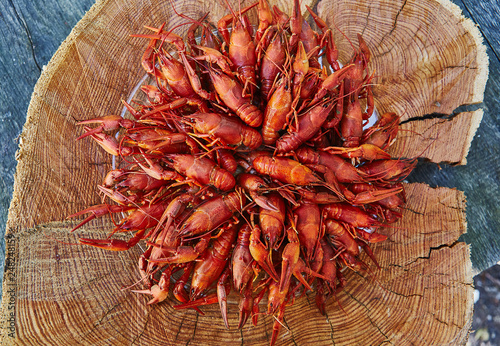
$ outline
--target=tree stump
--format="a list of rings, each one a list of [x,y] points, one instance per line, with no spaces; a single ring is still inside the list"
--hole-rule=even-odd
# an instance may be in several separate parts
[[[99,202],[96,186],[112,165],[110,156],[89,141],[74,141],[79,132],[76,121],[122,112],[121,100],[127,100],[144,75],[139,62],[146,42],[128,35],[143,32],[143,25],[158,26],[165,21],[170,29],[185,21],[176,15],[168,1],[137,4],[133,1],[104,0],[94,5],[61,46],[45,69],[34,90],[17,157],[18,163],[14,193],[7,224],[5,273],[1,314],[1,344],[204,344],[241,343],[249,345],[267,345],[272,332],[273,318],[262,314],[257,325],[237,330],[237,298],[229,297],[230,330],[226,331],[217,306],[205,307],[203,316],[193,311],[175,311],[170,299],[158,305],[146,306],[147,298],[130,291],[140,276],[136,264],[141,251],[137,248],[119,253],[83,246],[74,246],[79,236],[104,237],[113,226],[109,219],[94,220],[78,235],[68,233],[75,223],[64,221],[66,216]],[[389,236],[388,240],[373,247],[382,269],[373,267],[364,275],[346,271],[347,285],[327,306],[326,318],[317,311],[312,293],[296,300],[286,311],[283,329],[277,344],[358,345],[389,343],[429,345],[462,344],[466,341],[472,317],[473,301],[472,273],[468,246],[456,240],[466,231],[464,193],[453,189],[431,188],[424,184],[410,184],[406,186],[408,202],[401,222],[379,231]],[[340,60],[345,63],[353,52],[350,43],[361,32],[372,53],[371,71],[376,71],[374,92],[377,109],[381,112],[391,111],[401,115],[404,128],[392,150],[394,156],[419,156],[437,162],[464,164],[468,148],[482,115],[481,111],[450,115],[459,105],[481,103],[487,76],[487,57],[477,29],[461,15],[458,8],[445,0],[411,1],[346,1],[324,0],[317,3],[305,0],[334,30],[335,41],[341,54]],[[227,8],[209,1],[174,1],[176,11],[197,19],[210,10],[209,19],[215,21],[227,13]],[[291,4],[279,0],[276,5],[290,14]],[[177,29],[185,34],[186,25]]]

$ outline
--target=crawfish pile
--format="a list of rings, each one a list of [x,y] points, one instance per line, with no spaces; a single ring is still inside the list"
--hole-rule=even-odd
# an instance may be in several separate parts
[[[260,300],[267,296],[267,313],[276,316],[271,344],[276,341],[287,304],[291,304],[295,297],[309,290],[315,290],[317,307],[324,315],[325,301],[345,286],[344,268],[360,271],[369,268],[358,258],[362,248],[378,266],[369,244],[385,240],[386,236],[376,232],[377,227],[397,220],[405,201],[402,181],[414,167],[415,160],[392,159],[386,150],[397,135],[399,118],[393,113],[384,113],[372,127],[362,130],[374,110],[368,65],[371,52],[358,34],[359,46],[348,63],[341,68],[331,29],[308,7],[312,26],[303,17],[296,0],[291,17],[262,1],[220,19],[215,31],[204,18],[192,22],[186,41],[163,27],[150,29],[151,33],[133,36],[149,39],[149,43],[143,55],[142,66],[155,82],[141,88],[149,101],[126,105],[134,120],[112,115],[80,122],[86,130],[80,138],[90,136],[108,152],[122,159],[122,168],[110,171],[98,189],[113,202],[94,206],[71,216],[90,214],[77,228],[94,218],[111,213],[127,212],[107,240],[80,238],[80,243],[115,251],[126,250],[145,239],[146,249],[138,261],[145,289],[137,292],[153,295],[149,304],[165,301],[170,291],[179,302],[176,309],[193,308],[218,302],[227,328],[227,293],[232,287],[241,296],[238,328],[242,328],[250,315],[256,324]],[[256,30],[250,25],[245,13],[256,6],[259,20]],[[115,232],[136,232],[128,241],[111,238]]]

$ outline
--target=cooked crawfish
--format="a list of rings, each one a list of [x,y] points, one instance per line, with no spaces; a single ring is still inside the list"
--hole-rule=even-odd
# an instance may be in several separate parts
[[[80,238],[80,243],[108,250],[123,251],[141,243],[145,250],[138,260],[140,280],[146,287],[133,292],[152,296],[147,305],[169,300],[170,290],[179,304],[174,309],[192,308],[201,313],[201,306],[219,303],[224,324],[229,328],[227,296],[232,288],[239,294],[239,328],[243,327],[249,316],[257,324],[260,301],[267,295],[267,313],[275,317],[270,345],[277,341],[287,305],[309,290],[316,290],[316,304],[321,314],[326,314],[326,301],[345,287],[347,278],[342,273],[346,267],[356,271],[368,271],[370,266],[359,259],[364,251],[376,267],[381,268],[370,245],[387,239],[382,227],[403,217],[406,199],[402,182],[416,165],[416,159],[391,157],[389,149],[398,132],[399,116],[390,112],[382,114],[373,127],[362,128],[375,111],[375,73],[369,73],[370,45],[358,34],[358,47],[340,56],[353,56],[342,68],[332,29],[307,6],[308,16],[302,14],[299,0],[294,0],[292,12],[288,14],[264,0],[259,0],[238,11],[232,11],[217,22],[217,30],[212,30],[205,13],[197,20],[188,18],[187,41],[164,24],[157,28],[146,27],[150,32],[131,36],[146,39],[140,65],[154,80],[152,85],[141,85],[142,100],[122,101],[130,120],[117,115],[88,116],[77,124],[84,127],[78,141],[88,137],[116,158],[116,166],[106,174],[98,190],[103,196],[102,203],[69,216],[86,216],[72,231],[101,216],[122,214],[107,239]],[[128,240],[113,238],[116,232],[130,232]],[[259,22],[250,24],[251,10]]]

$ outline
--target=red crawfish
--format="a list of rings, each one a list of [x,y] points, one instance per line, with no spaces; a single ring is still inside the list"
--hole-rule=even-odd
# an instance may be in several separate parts
[[[114,156],[122,156],[126,157],[138,153],[137,148],[131,147],[123,146],[119,143],[115,137],[105,133],[97,132],[98,133],[93,133],[89,136],[100,146],[108,153]],[[84,128],[86,132],[92,132],[92,128],[85,126]]]
[[[168,164],[180,174],[189,178],[193,179],[201,185],[205,185],[209,184],[223,191],[230,191],[235,185],[235,179],[233,175],[227,171],[217,166],[218,165],[207,157],[197,157],[193,155],[185,154],[169,154],[164,158],[169,162]]]
[[[227,303],[225,283],[228,279],[229,273],[227,266],[234,241],[237,235],[239,227],[238,223],[231,223],[226,226],[218,237],[213,241],[212,246],[205,251],[200,259],[195,265],[191,282],[190,295],[190,301],[184,304],[179,305],[174,307],[177,309],[192,307],[213,303],[219,301],[224,321],[227,327]],[[210,296],[201,298],[215,281],[218,281],[217,288],[217,301]]]
[[[264,245],[260,239],[262,231],[258,225],[253,224],[250,239],[249,249],[251,254],[253,258],[264,271],[275,281],[279,281],[278,275],[275,270],[272,262],[271,253],[268,248]]]
[[[250,237],[252,230],[251,226],[245,223],[239,230],[237,241],[233,251],[231,262],[232,267],[233,285],[235,289],[240,293],[240,311],[238,328],[241,329],[246,322],[252,310],[253,305],[252,290],[252,279],[254,275],[253,267],[255,262],[250,251]]]
[[[264,144],[273,145],[279,137],[278,131],[280,131],[284,128],[292,109],[292,97],[290,87],[287,80],[282,78],[279,82],[278,86],[272,94],[265,108],[264,114],[264,118],[261,132]]]
[[[392,194],[384,198],[377,201],[377,204],[381,205],[381,206],[390,210],[398,210],[403,207],[406,201],[405,193],[403,185],[400,183],[396,183],[398,184],[394,184],[394,189],[397,189],[398,193]],[[372,184],[360,183],[355,184],[351,184],[349,188],[356,194],[361,194],[366,193],[375,195],[382,194],[389,189]]]
[[[116,170],[111,170],[106,176],[102,185],[107,188],[126,189],[126,191],[138,191],[147,192],[156,190],[169,184],[164,180],[160,180],[156,179],[141,171],[137,170],[130,170],[118,169]]]
[[[302,25],[299,37],[300,41],[303,43],[305,50],[309,57],[309,65],[314,68],[320,68],[320,65],[318,61],[318,55],[320,48],[320,41],[318,36],[316,32],[312,30],[308,22],[303,18],[301,25]]]
[[[233,64],[229,58],[217,50],[209,47],[202,46],[196,45],[192,45],[192,47],[201,51],[205,54],[201,55],[197,55],[192,58],[205,61],[211,64],[216,64],[222,71],[228,75],[232,73],[231,68]]]
[[[401,181],[407,177],[415,167],[417,163],[417,159],[405,159],[401,158],[399,159],[395,159],[377,160],[363,165],[358,168],[366,175],[369,176],[371,180],[376,180],[376,181],[392,183]]]
[[[323,260],[323,264],[321,268],[320,272],[324,277],[330,291],[334,293],[338,289],[344,286],[344,282],[345,283],[336,260],[336,253],[329,242],[327,241],[326,237],[322,237],[319,242],[322,249],[324,255]]]
[[[258,156],[253,161],[253,165],[257,172],[261,174],[268,175],[274,179],[276,179],[286,184],[293,184],[301,186],[317,183],[322,184],[323,182],[307,167],[294,160],[282,157],[262,156]]]
[[[276,192],[271,192],[267,197],[271,205],[275,206],[276,210],[271,210],[268,208],[261,208],[259,212],[259,221],[260,225],[266,245],[266,248],[269,250],[278,248],[283,238],[284,225],[286,214],[286,206],[282,197]]]
[[[231,150],[227,149],[218,149],[216,150],[217,156],[217,161],[219,165],[222,169],[224,169],[234,175],[237,169],[238,165],[238,163]]]
[[[282,253],[281,270],[281,275],[279,285],[280,293],[288,293],[292,275],[309,290],[312,290],[312,288],[302,275],[302,273],[312,276],[323,278],[322,275],[309,268],[300,257],[300,242],[295,229],[292,226],[287,229],[287,234],[288,242],[284,248]]]
[[[166,202],[156,203],[157,204],[148,205],[137,208],[126,217],[119,222],[118,226],[112,231],[112,235],[117,232],[136,231],[135,235],[127,241],[116,239],[98,239],[80,238],[79,243],[113,251],[125,251],[136,245],[144,236],[145,230],[156,226],[166,206]]]
[[[297,188],[296,191],[302,198],[304,201],[317,204],[324,204],[337,203],[341,201],[338,196],[325,189],[326,190],[319,190],[322,188],[315,187],[310,187],[308,188]]]
[[[183,117],[192,124],[193,128],[200,133],[208,135],[213,138],[219,139],[223,145],[231,145],[238,146],[243,145],[251,149],[257,149],[262,143],[262,136],[258,131],[251,127],[245,125],[242,121],[237,118],[227,116],[217,113],[196,113]]]
[[[78,122],[77,125],[99,124],[99,126],[91,130],[86,131],[84,134],[77,138],[77,140],[81,139],[85,137],[105,131],[115,131],[121,128],[130,129],[136,126],[136,122],[128,119],[125,119],[118,115],[109,115],[98,118],[91,119]]]
[[[366,227],[368,228],[376,226],[381,226],[380,222],[365,211],[355,206],[353,206],[347,203],[334,203],[323,206],[322,210],[324,217],[341,221],[348,224],[353,227]]]
[[[261,110],[251,103],[251,99],[243,95],[243,87],[233,78],[223,73],[210,68],[208,70],[215,89],[220,98],[226,106],[236,113],[246,124],[252,127],[257,127],[261,125],[263,120],[263,114]]]
[[[233,22],[236,20],[237,16],[233,11],[230,7],[231,13],[223,17],[219,20],[217,24],[217,28],[219,33],[223,38],[226,44],[229,44],[230,40],[230,34],[227,28],[231,22],[235,23]],[[259,4],[260,3],[254,3],[240,10],[239,13],[240,16]]]
[[[168,298],[169,291],[170,285],[170,276],[176,272],[180,268],[168,267],[162,272],[160,279],[157,284],[151,285],[150,289],[142,290],[132,290],[132,292],[142,294],[147,294],[152,295],[152,299],[146,303],[149,305],[159,303],[163,301]]]
[[[273,13],[270,8],[267,0],[259,0],[257,7],[259,23],[257,30],[255,34],[255,42],[259,42],[262,36],[268,27],[272,24],[273,20]]]
[[[94,219],[108,214],[113,213],[125,212],[137,208],[133,206],[120,205],[116,205],[100,204],[99,205],[95,205],[73,214],[68,216],[67,219],[86,214],[91,214],[87,217],[70,231],[72,232]]]
[[[400,117],[393,113],[383,113],[379,118],[377,122],[371,127],[365,130],[364,130],[361,142],[365,144],[370,144],[378,146],[379,148],[386,149],[390,146],[395,139],[397,135],[399,127],[399,123]]]
[[[340,129],[343,141],[344,141],[343,146],[346,147],[358,147],[360,143],[361,138],[363,134],[363,122],[361,106],[359,100],[355,94],[351,94],[348,100],[347,109],[342,118],[340,124]]]
[[[123,142],[129,145],[133,145],[146,150],[150,153],[159,153],[164,154],[183,153],[187,152],[196,153],[199,151],[198,146],[194,140],[184,133],[173,132],[167,129],[155,127],[156,128],[148,127],[130,130],[124,135]]]
[[[325,233],[328,237],[331,243],[340,251],[346,251],[355,256],[359,255],[359,247],[352,233],[353,229],[349,232],[347,228],[340,222],[335,220],[329,219],[324,220],[325,229]]]
[[[316,287],[317,291],[315,302],[321,314],[325,316],[325,307],[326,301],[329,295],[333,295],[345,285],[345,280],[341,273],[336,257],[336,252],[328,241],[323,236],[320,240],[321,247],[324,254],[322,266],[320,272],[325,278],[325,280],[319,279]],[[326,288],[327,292],[324,292]]]
[[[300,163],[292,159],[282,157],[260,156],[253,160],[253,166],[258,173],[268,175],[272,178],[286,184],[291,184],[301,186],[312,185],[323,186],[331,190],[339,196],[343,195],[336,187],[325,182],[315,175],[311,169]]]
[[[296,130],[279,138],[276,143],[276,148],[278,153],[284,153],[292,151],[296,149],[305,142],[313,137],[319,130],[328,117],[335,104],[332,98],[316,105],[311,109],[306,112],[299,117]]]
[[[356,183],[349,186],[350,190],[355,194],[354,198],[348,200],[354,205],[360,205],[372,203],[377,203],[380,205],[389,209],[395,210],[401,207],[404,203],[401,197],[397,195],[403,192],[403,188],[401,184],[397,184],[396,186],[384,188],[364,183]]]
[[[294,0],[294,4],[292,10],[292,14],[289,19],[289,24],[291,35],[289,39],[289,45],[292,49],[296,46],[299,41],[299,39],[302,27],[303,18],[300,6],[300,0]],[[277,13],[282,12],[278,11]]]
[[[162,81],[165,81],[175,94],[181,97],[192,97],[196,95],[195,91],[192,86],[189,77],[185,68],[183,64],[174,58],[165,54],[160,54],[158,58],[160,69],[156,76]],[[159,84],[161,90],[163,85]]]
[[[363,114],[359,100],[359,95],[361,91],[364,80],[364,74],[368,63],[370,59],[370,53],[368,48],[362,37],[358,33],[358,38],[360,51],[356,52],[350,63],[355,66],[344,76],[344,82],[345,94],[349,96],[347,100],[347,109],[342,118],[340,125],[341,134],[344,142],[343,147],[355,147],[359,146],[361,138],[363,134]]]
[[[260,3],[255,3],[239,11],[239,17],[231,10],[232,13],[225,16],[218,21],[218,26],[219,32],[223,37],[227,45],[229,46],[228,53],[229,58],[234,65],[239,79],[244,84],[243,95],[247,97],[246,90],[249,89],[252,98],[256,87],[255,68],[257,61],[255,50],[255,44],[252,38],[252,29],[247,18],[243,14]],[[233,24],[231,34],[228,33],[227,27],[231,21]]]
[[[348,74],[345,78],[345,88],[346,94],[355,94],[357,99],[357,97],[361,91],[361,87],[364,80],[364,77],[367,65],[370,60],[371,54],[368,47],[366,43],[360,34],[357,34],[359,45],[359,51],[356,51],[350,63],[354,65],[354,68],[351,69]]]
[[[255,67],[257,63],[257,58],[255,50],[255,45],[248,31],[244,26],[241,21],[237,21],[233,27],[230,38],[229,48],[229,52],[228,54],[235,67],[239,79],[243,84],[242,96],[249,96],[253,97],[257,83],[256,82]],[[251,91],[247,94],[247,90]]]
[[[231,265],[232,263],[233,285],[236,290],[241,293],[245,287],[249,284],[253,276],[252,264],[254,261],[250,251],[250,237],[252,230],[251,226],[245,223],[239,230],[237,241],[233,251]]]
[[[326,147],[321,149],[335,155],[339,155],[346,158],[354,158],[369,161],[385,159],[391,158],[390,154],[387,153],[379,147],[375,145],[366,143],[356,147]]]
[[[310,262],[318,249],[320,233],[321,219],[321,212],[319,206],[315,203],[306,203],[302,202],[293,212],[293,214],[296,219],[296,227],[300,244],[303,249],[305,259]]]
[[[351,63],[351,65],[347,65],[331,74],[322,81],[318,90],[309,105],[313,105],[320,101],[326,96],[330,93],[331,94],[340,84],[344,80],[348,74],[354,67]]]
[[[238,184],[248,193],[253,201],[261,208],[273,211],[279,211],[278,206],[274,205],[272,200],[263,194],[269,189],[268,185],[260,176],[256,175],[247,173],[240,173],[237,177]]]
[[[327,26],[326,22],[314,13],[314,12],[309,6],[305,5],[306,8],[319,28],[321,29],[323,35],[321,36],[320,46],[325,48],[325,55],[328,62],[333,70],[336,71],[340,69],[340,66],[338,60],[338,51],[333,39],[333,35],[332,31]]]
[[[328,175],[333,174],[336,180],[342,183],[346,183],[361,182],[365,181],[365,173],[364,173],[355,167],[349,162],[340,157],[324,151],[316,151],[310,148],[303,146],[296,151],[296,154],[300,162],[307,165],[315,170],[322,171],[321,167],[325,167],[327,170],[327,174],[324,178],[328,180]]]
[[[261,91],[264,100],[267,100],[273,85],[278,75],[282,70],[286,60],[286,50],[281,29],[279,29],[274,35],[269,44],[265,49],[265,53],[261,61],[260,68],[260,77]],[[273,33],[273,30],[268,32]]]
[[[195,265],[191,285],[191,289],[190,294],[191,300],[195,300],[209,288],[212,283],[218,280],[220,275],[224,270],[228,262],[231,251],[239,229],[240,225],[236,223],[231,223],[224,227],[223,232],[213,241],[212,245],[205,253]]]
[[[191,237],[203,234],[212,231],[231,218],[235,214],[241,211],[244,205],[245,201],[244,195],[236,192],[231,192],[225,195],[220,195],[205,202],[193,210],[192,214],[183,222],[179,229],[179,235],[182,237]]]

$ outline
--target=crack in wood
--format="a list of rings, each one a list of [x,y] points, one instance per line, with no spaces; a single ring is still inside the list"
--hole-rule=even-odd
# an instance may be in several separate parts
[[[24,30],[29,43],[29,47],[30,47],[34,63],[39,71],[39,72],[43,71],[39,64],[36,57],[34,48],[34,44],[31,35],[30,31],[24,19],[20,14],[14,4],[12,0],[9,0],[10,5],[11,5],[15,15],[21,24],[21,25]]]
[[[438,246],[434,247],[430,247],[429,250],[428,254],[425,256],[421,256],[417,257],[413,260],[409,262],[408,262],[407,266],[417,262],[417,261],[422,260],[426,260],[430,259],[431,255],[433,251],[439,251],[445,248],[452,248],[456,245],[462,243],[464,243],[460,241],[456,240],[453,243],[449,244],[442,244]]]
[[[446,325],[447,326],[452,326],[460,330],[464,327],[457,324],[452,322],[453,321],[449,322],[446,322],[442,321],[436,317],[435,316],[436,321],[440,322]]]
[[[421,212],[419,212],[410,208],[406,207],[405,210],[415,214],[418,215],[425,215],[425,213]]]
[[[194,322],[193,333],[191,337],[192,338],[189,338],[186,344],[186,346],[190,344],[189,343],[193,340],[195,335],[198,322],[199,317],[199,313],[196,313],[196,318]]]
[[[392,35],[392,34],[396,28],[397,24],[398,18],[403,9],[406,5],[407,4],[407,0],[404,1],[404,2],[396,14],[393,23],[391,30],[382,37],[379,43],[379,46],[388,36]],[[392,50],[392,46],[388,51],[381,53],[377,56],[382,56],[387,54]]]
[[[386,340],[388,343],[393,344],[387,336],[378,326],[370,317],[370,309],[363,303],[357,299],[350,293],[349,292],[344,290],[348,296],[356,302],[366,310],[366,316],[370,322],[379,332]]]
[[[459,206],[455,206],[449,205],[446,204],[441,201],[438,202],[438,203],[447,208],[460,211],[464,211],[464,208]]]
[[[361,36],[364,36],[366,29],[368,26],[369,20],[370,22],[371,7],[368,7],[367,12],[365,24],[362,30],[361,31]]]
[[[485,103],[481,102],[482,103],[477,103],[463,104],[455,108],[450,114],[437,112],[425,114],[420,116],[411,117],[403,121],[399,124],[402,125],[411,122],[418,121],[422,121],[432,119],[444,119],[448,120],[452,119],[458,115],[462,113],[469,112],[473,112],[483,108]]]
[[[386,290],[391,293],[398,296],[405,298],[409,298],[418,297],[422,298],[425,296],[422,294],[411,294],[405,295],[405,294],[394,291],[389,288],[382,286],[381,287],[385,290]]]
[[[101,323],[107,315],[111,313],[114,309],[122,304],[122,302],[118,302],[104,313],[100,319],[93,324],[94,326],[95,327],[96,327],[101,324]]]
[[[148,324],[151,313],[152,310],[148,310],[146,317],[146,319],[143,325],[142,329],[131,342],[131,344],[134,344],[144,333]]]
[[[331,336],[332,345],[335,345],[334,334],[334,329],[332,323],[329,318],[328,314],[325,310],[325,314],[326,320],[329,324],[331,329],[330,338]]]
[[[182,318],[179,324],[179,327],[174,339],[174,341],[177,340],[178,337],[182,327],[184,320],[186,315],[184,314],[182,314]]]
[[[122,304],[122,302],[119,302],[116,304],[107,311],[105,313],[99,320],[93,323],[91,328],[87,331],[89,332],[84,333],[82,339],[85,340],[87,339],[87,336],[91,334],[95,331],[97,332],[98,328],[103,324],[101,324],[105,317],[110,314],[110,312],[116,308],[118,306]]]
[[[405,0],[401,7],[396,14],[391,30],[388,34],[388,35],[392,35],[393,31],[396,29],[398,18],[400,14],[406,5],[407,4],[407,0]]]
[[[287,322],[285,318],[283,318],[283,323],[287,329],[290,334],[292,341],[294,345],[298,346],[297,342],[295,340],[293,332],[290,327],[289,327]]]

